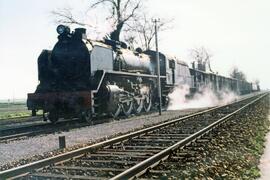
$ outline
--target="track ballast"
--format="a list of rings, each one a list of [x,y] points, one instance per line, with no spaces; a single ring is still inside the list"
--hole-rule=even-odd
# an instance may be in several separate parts
[[[106,179],[110,178],[115,179],[125,179],[139,176],[148,170],[157,165],[163,160],[167,159],[174,152],[179,149],[183,148],[202,137],[228,119],[257,102],[268,94],[262,94],[224,106],[218,107],[181,118],[167,122],[109,140],[60,155],[9,170],[0,172],[0,177],[12,177],[27,173],[26,179],[54,179],[58,178],[63,179]],[[34,170],[34,169],[43,168],[40,170]],[[155,173],[153,169],[151,173]]]

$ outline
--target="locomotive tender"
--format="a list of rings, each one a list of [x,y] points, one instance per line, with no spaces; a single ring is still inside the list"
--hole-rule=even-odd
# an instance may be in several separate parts
[[[44,121],[48,119],[52,122],[56,122],[61,117],[67,118],[74,117],[79,117],[88,122],[92,122],[94,117],[107,114],[116,117],[122,114],[127,116],[133,113],[147,112],[158,104],[157,89],[157,67],[155,51],[148,50],[144,52],[138,48],[134,51],[128,49],[125,43],[109,40],[99,41],[91,41],[85,38],[86,29],[78,28],[73,32],[66,26],[60,25],[57,27],[58,37],[58,41],[52,50],[43,50],[38,59],[38,74],[39,84],[35,92],[28,94],[27,105],[29,110],[31,110],[34,116],[37,110],[43,110]],[[211,85],[216,92],[226,88],[242,94],[251,92],[251,83],[236,80],[232,78],[228,78],[194,68],[189,68],[186,63],[175,58],[166,56],[160,52],[160,72],[162,95],[162,105],[168,104],[167,94],[176,86],[185,84],[189,86],[193,92],[206,85]]]

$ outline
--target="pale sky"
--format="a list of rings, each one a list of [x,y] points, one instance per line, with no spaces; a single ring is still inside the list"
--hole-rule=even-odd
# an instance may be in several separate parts
[[[241,70],[247,75],[248,80],[260,79],[262,89],[270,88],[270,81],[269,77],[270,65],[270,0],[264,0],[165,0],[148,0],[146,5],[151,14],[161,18],[165,17],[175,19],[170,30],[159,34],[160,40],[159,44],[161,52],[176,56],[190,64],[189,50],[195,47],[203,46],[210,50],[213,55],[211,64],[214,71],[218,71],[219,74],[228,75],[233,66],[237,66]],[[56,25],[50,11],[60,8],[72,7],[75,12],[84,12],[91,0],[48,0],[44,1],[32,0],[0,0],[0,95],[0,99],[17,98],[26,98],[27,93],[33,92],[38,84],[37,75],[37,59],[42,49],[52,48],[57,39]],[[94,14],[95,18],[103,14]],[[100,27],[103,22],[97,23]]]

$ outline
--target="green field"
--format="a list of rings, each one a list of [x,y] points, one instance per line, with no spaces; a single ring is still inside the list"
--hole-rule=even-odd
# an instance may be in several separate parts
[[[27,110],[26,103],[25,101],[22,101],[18,102],[0,102],[0,119],[4,119],[20,117],[31,116],[31,111]]]

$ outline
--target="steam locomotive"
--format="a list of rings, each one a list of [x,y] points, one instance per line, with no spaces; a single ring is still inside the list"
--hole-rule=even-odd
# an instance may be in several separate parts
[[[133,113],[147,112],[158,106],[157,64],[155,51],[149,50],[143,52],[139,47],[134,51],[130,50],[125,43],[106,39],[103,41],[91,41],[86,38],[86,30],[83,28],[78,28],[71,32],[69,27],[62,25],[57,26],[58,37],[58,41],[52,50],[43,50],[38,59],[38,74],[39,84],[36,89],[35,93],[28,93],[27,106],[34,116],[37,110],[43,110],[44,121],[48,119],[54,123],[60,118],[65,118],[80,117],[83,121],[92,122],[95,117],[106,115],[117,117],[121,114],[127,116]],[[192,92],[196,91],[201,87],[211,84],[211,86],[216,92],[226,88],[241,94],[252,92],[252,84],[244,81],[240,81],[236,79],[223,77],[213,73],[208,73],[201,68],[189,67],[186,63],[174,57],[167,56],[159,52],[160,70],[160,78],[162,94],[162,104],[165,106],[168,102],[168,93],[176,86],[185,84],[190,87]]]

